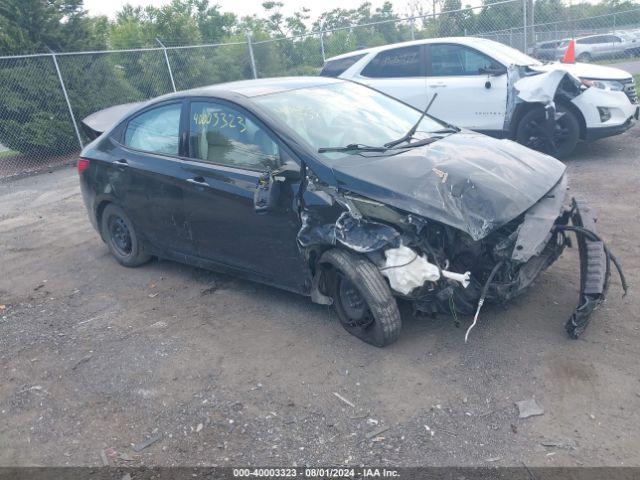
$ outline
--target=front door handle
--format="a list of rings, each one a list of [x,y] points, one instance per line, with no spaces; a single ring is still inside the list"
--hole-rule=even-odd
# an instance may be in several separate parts
[[[187,179],[187,182],[198,185],[203,186],[209,186],[204,177],[198,176],[195,177]]]
[[[120,160],[116,160],[114,163],[117,167],[119,171],[124,172],[126,167],[128,166],[128,163],[126,159],[118,159]]]
[[[446,84],[442,82],[437,82],[439,83],[430,84],[428,85],[432,88],[442,88],[447,86]]]

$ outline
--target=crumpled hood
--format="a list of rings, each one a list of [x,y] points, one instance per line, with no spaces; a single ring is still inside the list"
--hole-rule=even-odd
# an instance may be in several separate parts
[[[631,74],[621,69],[613,67],[587,63],[566,63],[554,62],[542,65],[530,66],[531,69],[541,72],[548,72],[554,70],[563,70],[568,72],[579,78],[611,80],[623,80],[631,78]]]
[[[479,240],[496,228],[510,221],[530,208],[557,183],[565,171],[565,165],[551,157],[534,151],[508,140],[499,140],[469,131],[463,131],[448,136],[429,145],[408,150],[400,154],[376,157],[353,156],[336,161],[332,166],[339,187],[403,210],[452,226],[466,232],[475,240]]]

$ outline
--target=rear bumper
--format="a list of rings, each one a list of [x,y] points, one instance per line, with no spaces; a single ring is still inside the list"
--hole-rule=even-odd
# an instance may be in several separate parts
[[[96,205],[95,200],[96,200],[95,193],[91,187],[88,177],[94,173],[90,170],[87,170],[80,175],[80,188],[83,201],[90,221],[95,230],[99,232],[100,231],[97,219]]]

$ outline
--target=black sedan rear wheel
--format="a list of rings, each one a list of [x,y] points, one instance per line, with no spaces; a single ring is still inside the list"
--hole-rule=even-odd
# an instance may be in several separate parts
[[[364,257],[344,250],[336,249],[325,252],[320,263],[330,264],[333,268],[327,273],[331,276],[330,287],[330,293],[337,313],[343,327],[351,334],[370,344],[380,347],[388,345],[396,341],[399,336],[401,328],[401,318],[396,301],[392,294],[389,286],[374,264]]]
[[[102,235],[110,251],[117,261],[124,266],[131,267],[135,267],[143,264],[149,261],[151,257],[142,251],[138,238],[132,223],[124,211],[119,207],[113,204],[109,204],[103,211],[101,219],[101,225]]]
[[[518,124],[516,132],[516,141],[528,147],[548,154],[559,158],[563,158],[571,154],[575,148],[580,138],[580,125],[574,113],[560,105],[557,105],[557,112],[563,114],[556,122],[552,138],[549,138],[545,130],[546,113],[543,107],[535,107],[528,111],[521,119]]]

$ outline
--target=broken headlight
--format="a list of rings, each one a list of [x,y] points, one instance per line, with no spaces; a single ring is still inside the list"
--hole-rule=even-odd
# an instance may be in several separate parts
[[[613,80],[593,80],[583,79],[582,82],[585,86],[593,87],[604,90],[615,91],[623,91],[625,87],[623,83]]]

